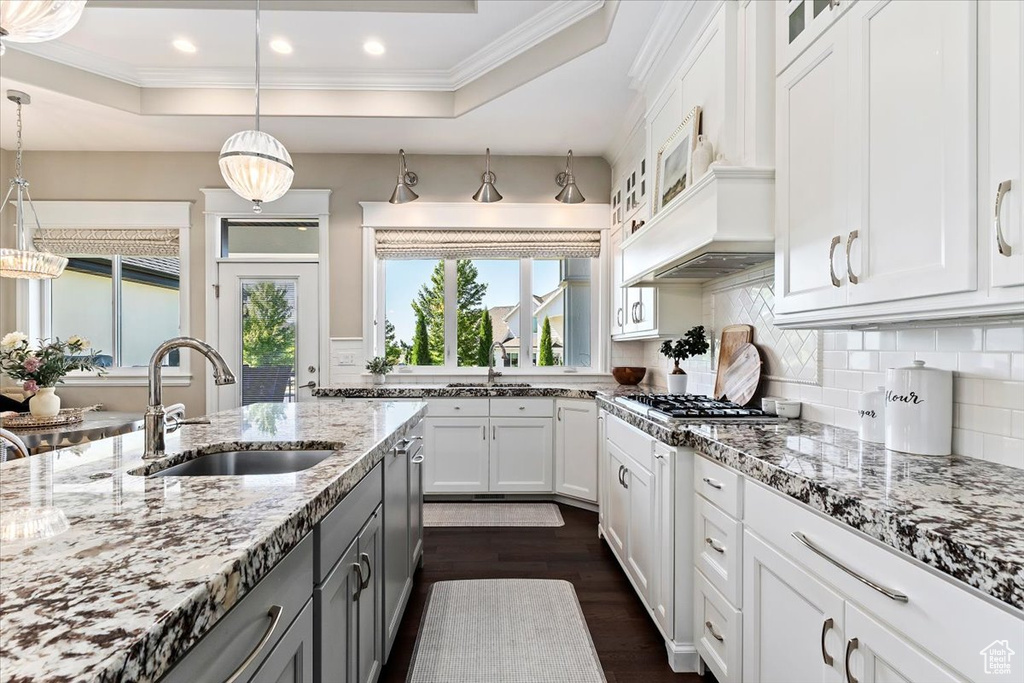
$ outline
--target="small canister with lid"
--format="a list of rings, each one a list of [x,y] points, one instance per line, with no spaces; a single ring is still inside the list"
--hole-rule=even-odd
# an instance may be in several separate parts
[[[862,393],[859,398],[858,407],[858,435],[860,440],[875,443],[885,443],[885,386],[878,386],[876,390]]]

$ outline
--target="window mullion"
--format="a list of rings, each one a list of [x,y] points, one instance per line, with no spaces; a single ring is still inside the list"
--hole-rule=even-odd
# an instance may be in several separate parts
[[[457,272],[457,261],[453,259],[445,259],[444,264],[445,279],[444,288],[444,332],[445,342],[443,367],[448,368],[458,367],[457,331],[458,327],[458,295]]]
[[[122,299],[122,256],[116,255],[111,258],[112,320],[112,340],[114,364],[117,368],[122,366],[122,321],[121,317]]]
[[[533,367],[532,356],[532,349],[533,337],[532,328],[533,306],[532,299],[533,279],[532,275],[533,259],[520,259],[520,289],[519,324],[520,332],[519,367],[529,369]]]

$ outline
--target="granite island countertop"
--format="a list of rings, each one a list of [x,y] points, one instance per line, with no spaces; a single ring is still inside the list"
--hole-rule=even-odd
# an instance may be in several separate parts
[[[903,454],[858,439],[855,431],[799,420],[767,425],[661,425],[637,414],[608,397],[598,396],[599,406],[669,445],[690,447],[713,460],[734,469],[789,496],[1016,609],[1024,611],[1024,470],[962,456],[941,457]]]
[[[0,465],[0,519],[10,525],[22,508],[57,507],[69,521],[67,530],[41,541],[0,542],[0,667],[4,683],[56,681],[145,681],[158,679],[329,512],[426,412],[424,402],[319,401],[295,404],[260,404],[210,415],[210,425],[187,426],[168,436],[165,463],[180,462],[201,453],[236,449],[326,448],[338,451],[308,470],[285,475],[149,478],[130,473],[143,467],[141,431]],[[158,467],[145,460],[148,471]]]
[[[488,384],[474,381],[470,378],[463,382],[439,384],[424,384],[340,385],[319,387],[313,390],[313,396],[320,398],[363,398],[367,399],[408,398],[491,398],[514,397],[540,397],[582,399],[594,399],[597,395],[616,396],[651,392],[649,387],[633,385],[625,386],[617,384],[613,381],[578,383],[574,382],[530,382],[517,386],[512,379]]]

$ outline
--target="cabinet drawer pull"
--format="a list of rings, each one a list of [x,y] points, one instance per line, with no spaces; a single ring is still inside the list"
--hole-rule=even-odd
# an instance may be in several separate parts
[[[496,440],[496,425],[492,425],[492,440]]]
[[[618,470],[618,480],[621,486],[623,484],[622,477],[623,470],[623,466],[621,464]]]
[[[716,480],[704,476],[703,480],[707,485],[715,489],[719,490],[723,490],[723,485]]]
[[[851,673],[850,663],[852,654],[859,646],[859,642],[858,638],[853,638],[848,641],[845,653],[845,665],[846,679],[847,683],[859,683],[859,680]]]
[[[618,327],[622,327],[624,323],[623,322],[623,308],[619,307],[616,313],[616,322]]]
[[[518,410],[523,411],[526,409],[526,406],[522,406],[522,405],[518,407]]]
[[[801,532],[792,532],[792,537],[816,554],[862,583],[891,599],[895,601],[905,603],[909,602],[908,596],[904,594],[882,586],[869,579],[852,569],[846,566],[820,548],[811,541]]]
[[[834,659],[828,652],[826,646],[826,635],[834,626],[834,620],[831,618],[827,618],[823,623],[821,634],[821,648],[822,658],[825,665],[830,666],[834,666]]]
[[[359,572],[361,581],[359,586],[360,592],[369,587],[372,575],[372,566],[370,560],[371,559],[368,553],[361,553],[359,558],[360,570]],[[362,564],[365,562],[367,569],[367,574],[365,578],[362,577]]]
[[[841,236],[837,235],[832,238],[829,250],[829,271],[832,285],[837,288],[841,286],[841,280],[836,275],[834,267],[834,252],[841,242]]]
[[[709,620],[705,622],[705,626],[710,633],[716,640],[720,642],[724,642],[724,638],[717,630],[712,622]]]
[[[1010,257],[1012,254],[1012,248],[1005,240],[1002,232],[1001,217],[1001,207],[1004,196],[1011,188],[1011,180],[1005,180],[998,185],[995,203],[994,214],[994,227],[998,253],[1003,256]]]
[[[278,605],[272,605],[267,613],[270,623],[268,628],[256,646],[239,666],[226,681],[226,683],[235,683],[246,669],[253,663],[268,643],[273,635],[281,619],[283,608]]]
[[[421,453],[411,458],[410,462],[414,464],[418,464],[423,462],[424,460],[424,455]]]
[[[564,408],[560,407],[557,410],[557,419],[558,421],[562,421],[562,413],[563,409]]]
[[[854,285],[859,284],[859,277],[853,273],[851,262],[851,251],[853,243],[859,236],[859,230],[852,230],[849,234],[846,246],[846,251],[847,271],[849,282]]]
[[[726,550],[726,546],[722,545],[720,541],[711,537],[705,537],[705,543],[712,548],[716,552],[724,554]]]

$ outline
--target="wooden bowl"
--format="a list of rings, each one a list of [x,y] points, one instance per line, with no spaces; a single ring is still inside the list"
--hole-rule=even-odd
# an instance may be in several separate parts
[[[614,379],[621,385],[638,385],[644,378],[647,371],[647,367],[616,367],[611,370]]]

